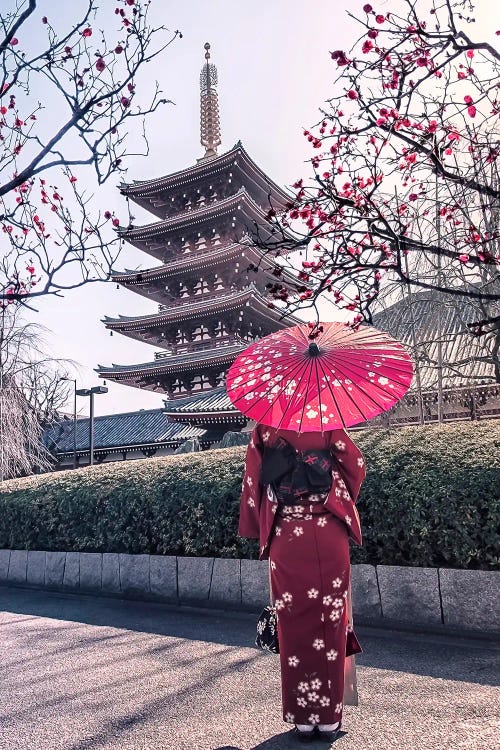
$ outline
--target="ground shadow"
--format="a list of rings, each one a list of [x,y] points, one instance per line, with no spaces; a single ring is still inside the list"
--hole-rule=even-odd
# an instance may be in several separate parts
[[[107,626],[140,632],[243,648],[254,648],[256,616],[251,614],[168,606],[156,603],[67,594],[35,590],[0,587],[0,611],[16,614],[43,617],[98,626]],[[451,638],[446,636],[396,632],[359,628],[364,653],[356,658],[359,666],[487,685],[499,685],[499,650],[489,642]],[[274,659],[273,655],[257,651],[256,658]]]
[[[312,744],[304,745],[300,744],[293,730],[286,732],[274,735],[251,749],[252,750],[292,750],[302,746],[304,747],[319,748],[322,750],[332,747],[348,733],[341,731],[333,743],[316,738]],[[242,750],[242,748],[228,745],[216,748],[212,750]]]

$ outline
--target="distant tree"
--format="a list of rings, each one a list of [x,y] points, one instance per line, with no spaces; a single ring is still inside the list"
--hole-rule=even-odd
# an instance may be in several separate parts
[[[180,33],[150,25],[148,18],[149,0],[116,0],[112,4],[86,0],[80,17],[75,2],[75,22],[60,33],[58,19],[43,16],[36,0],[12,0],[10,9],[2,7],[0,17],[0,228],[3,239],[0,254],[0,305],[19,303],[30,305],[35,298],[48,294],[57,295],[86,283],[109,278],[118,250],[117,240],[108,229],[119,225],[119,219],[110,210],[92,211],[89,204],[90,197],[79,181],[86,168],[93,170],[99,185],[125,168],[125,157],[137,152],[137,145],[128,143],[127,130],[134,118],[143,120],[165,102],[157,83],[147,106],[137,105],[137,79],[145,67],[159,56]],[[112,9],[118,30],[113,38],[99,30],[99,24],[107,25],[106,14],[112,19]]]
[[[42,435],[45,428],[60,418],[61,410],[68,397],[69,383],[60,380],[69,363],[44,356],[41,347],[43,340],[42,326],[22,321],[20,308],[14,305],[0,310],[0,480],[48,469],[52,467],[52,456],[43,443]]]
[[[303,133],[313,148],[311,177],[298,179],[294,184],[295,195],[284,214],[268,211],[275,228],[271,241],[256,233],[255,244],[293,264],[291,256],[299,249],[303,257],[300,277],[304,285],[291,290],[279,281],[279,269],[270,293],[290,312],[305,306],[316,306],[320,295],[330,299],[340,308],[348,311],[354,324],[364,320],[371,321],[382,284],[397,281],[399,288],[432,289],[469,302],[467,324],[474,335],[491,335],[497,354],[500,341],[500,282],[499,181],[500,130],[498,124],[500,109],[499,85],[500,53],[489,43],[472,39],[465,29],[474,22],[472,4],[464,0],[432,0],[428,5],[402,0],[389,12],[365,4],[358,19],[363,32],[350,50],[336,49],[330,54],[339,73],[320,124]],[[430,10],[425,18],[419,14],[425,6]]]

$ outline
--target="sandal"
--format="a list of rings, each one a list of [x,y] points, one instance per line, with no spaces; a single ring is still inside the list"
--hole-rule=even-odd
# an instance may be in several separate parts
[[[312,729],[307,731],[301,730],[296,725],[294,730],[295,734],[301,742],[306,742],[304,743],[310,742],[314,739],[315,733],[315,728],[313,725]]]
[[[318,727],[318,731],[320,739],[332,742],[338,737],[341,729],[341,721],[337,728],[333,730],[322,730]]]

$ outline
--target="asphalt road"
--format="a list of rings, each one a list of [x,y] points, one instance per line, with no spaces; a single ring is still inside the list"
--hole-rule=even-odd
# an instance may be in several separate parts
[[[277,658],[254,649],[255,616],[175,608],[153,604],[0,588],[0,750],[283,750],[300,747],[327,748],[329,744],[300,745],[280,718],[279,668]],[[335,742],[335,750],[495,750],[499,747],[498,652],[491,643],[438,636],[413,635],[364,629],[360,631],[365,652],[358,660],[360,707],[346,709],[344,716],[345,734]]]

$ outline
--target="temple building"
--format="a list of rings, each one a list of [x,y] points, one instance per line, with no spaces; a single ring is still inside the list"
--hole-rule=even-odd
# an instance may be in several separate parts
[[[474,312],[469,302],[459,297],[448,297],[434,290],[425,290],[410,295],[406,294],[387,308],[374,314],[373,325],[404,342],[414,361],[415,374],[411,388],[404,398],[389,412],[371,421],[368,426],[382,425],[395,427],[404,425],[437,422],[441,414],[442,421],[474,420],[500,417],[500,384],[498,376],[498,356],[495,339],[491,337],[473,337],[465,324]]]
[[[151,359],[142,363],[101,365],[97,368],[100,378],[166,395],[165,412],[169,421],[178,423],[179,439],[186,439],[186,425],[196,426],[202,446],[207,447],[219,440],[226,431],[239,431],[247,420],[231,406],[224,387],[225,373],[236,357],[253,341],[274,331],[301,322],[289,315],[285,321],[278,307],[269,304],[267,292],[279,273],[280,282],[295,288],[300,283],[288,270],[278,269],[276,259],[264,256],[252,243],[252,235],[257,229],[262,237],[270,236],[273,228],[267,216],[271,207],[278,211],[286,206],[291,197],[267,176],[250,157],[240,142],[224,153],[217,153],[221,143],[217,93],[217,70],[210,60],[210,44],[205,44],[205,60],[200,77],[201,99],[201,143],[205,151],[195,165],[160,178],[121,185],[122,194],[152,214],[153,220],[144,226],[119,227],[120,237],[155,260],[156,264],[144,270],[115,273],[112,281],[156,303],[156,310],[147,315],[103,319],[107,330],[153,345],[157,349]],[[200,438],[200,427],[206,431]]]

